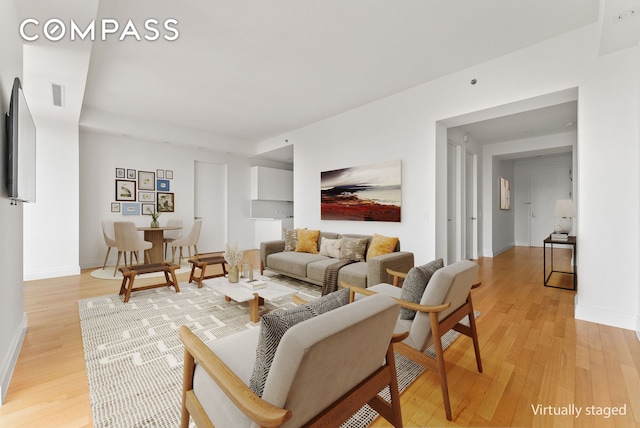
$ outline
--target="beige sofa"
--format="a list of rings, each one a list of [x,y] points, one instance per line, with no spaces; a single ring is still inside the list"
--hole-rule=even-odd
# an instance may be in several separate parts
[[[267,270],[318,285],[322,287],[326,269],[340,260],[336,258],[323,255],[292,251],[285,251],[285,240],[262,242],[260,247],[261,271]],[[353,285],[364,287],[381,283],[387,283],[391,281],[387,268],[397,271],[406,272],[414,265],[414,253],[400,251],[399,241],[393,253],[377,256],[370,259],[353,263],[342,267],[338,273],[338,283],[343,281]],[[318,251],[323,238],[332,239],[350,238],[367,239],[370,243],[373,236],[369,235],[347,234],[340,234],[321,231],[318,241]]]

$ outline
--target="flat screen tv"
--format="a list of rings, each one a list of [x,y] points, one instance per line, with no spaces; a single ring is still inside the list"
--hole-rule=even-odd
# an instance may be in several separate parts
[[[6,116],[7,144],[6,188],[10,199],[28,202],[35,202],[36,198],[36,128],[25,99],[19,78],[15,77],[11,94],[9,111]]]

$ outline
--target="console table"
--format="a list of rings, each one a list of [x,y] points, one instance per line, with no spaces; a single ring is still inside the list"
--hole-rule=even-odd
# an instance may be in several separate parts
[[[577,279],[576,258],[577,242],[575,236],[569,236],[567,240],[554,239],[550,236],[543,240],[543,247],[544,255],[543,253],[544,263],[543,261],[544,286],[564,289],[573,290],[577,290]],[[554,270],[554,245],[567,245],[571,247],[572,251],[572,272]],[[573,287],[569,288],[552,285],[548,283],[553,273],[558,273],[572,275],[573,277]],[[547,262],[547,246],[550,246],[550,271],[548,275],[546,270]]]

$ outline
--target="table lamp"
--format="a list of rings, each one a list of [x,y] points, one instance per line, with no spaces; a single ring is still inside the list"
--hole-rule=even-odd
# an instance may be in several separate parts
[[[575,213],[573,203],[571,199],[560,199],[562,200],[557,200],[554,213],[554,217],[559,217],[560,219],[555,226],[554,233],[562,233],[569,234],[572,228],[572,217],[575,217]]]

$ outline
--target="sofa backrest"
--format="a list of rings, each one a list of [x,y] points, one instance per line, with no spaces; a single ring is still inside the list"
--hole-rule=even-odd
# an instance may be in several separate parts
[[[368,250],[369,245],[373,237],[373,235],[351,234],[340,234],[339,238],[349,238],[364,239],[368,239],[367,246],[365,250],[365,255]],[[400,242],[399,239],[394,250],[394,252],[396,252],[400,251]]]
[[[388,296],[376,295],[346,305],[305,321],[290,328],[281,339],[265,384],[263,399],[277,406],[292,410],[293,417],[283,427],[293,427],[302,425],[315,416],[378,369],[384,360],[399,313],[399,305]]]

